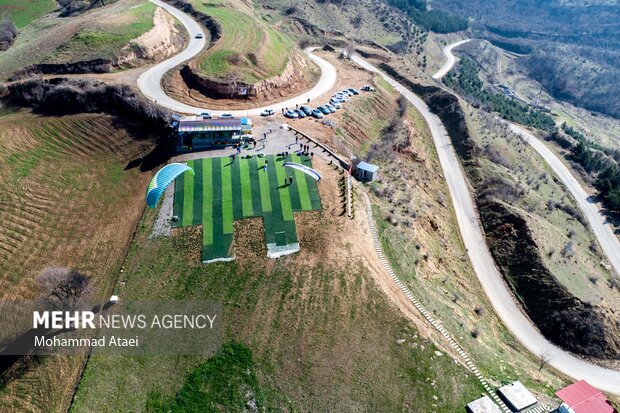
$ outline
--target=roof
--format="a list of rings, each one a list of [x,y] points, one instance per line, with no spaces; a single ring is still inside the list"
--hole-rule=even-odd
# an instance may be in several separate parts
[[[467,405],[467,410],[472,413],[502,413],[498,406],[487,396],[484,396],[472,402]]]
[[[520,381],[516,381],[498,389],[498,392],[501,396],[513,410],[521,411],[537,403],[537,400],[532,393],[528,391]]]
[[[188,116],[180,118],[179,122],[179,131],[184,132],[220,131],[236,131],[251,128],[252,124],[251,119],[247,118],[237,118],[215,119],[205,119],[200,116]]]
[[[600,391],[593,387],[584,380],[581,380],[555,393],[559,398],[577,413],[616,413],[615,409],[611,406],[604,396]]]
[[[378,166],[362,161],[357,165],[358,170],[359,169],[361,169],[372,173],[376,172],[379,168]]]

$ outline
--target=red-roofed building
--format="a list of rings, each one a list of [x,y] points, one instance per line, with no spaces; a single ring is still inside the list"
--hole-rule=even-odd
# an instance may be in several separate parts
[[[563,402],[561,406],[556,410],[559,413],[618,413],[611,404],[600,391],[590,385],[586,381],[582,380],[578,382],[570,385],[563,389],[555,393]]]

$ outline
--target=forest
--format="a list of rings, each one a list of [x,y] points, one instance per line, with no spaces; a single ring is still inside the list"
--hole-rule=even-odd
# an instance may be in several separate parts
[[[468,29],[468,21],[460,17],[436,10],[427,10],[426,2],[422,0],[387,0],[388,4],[399,9],[407,14],[414,22],[425,30],[440,33],[448,33],[462,31]]]

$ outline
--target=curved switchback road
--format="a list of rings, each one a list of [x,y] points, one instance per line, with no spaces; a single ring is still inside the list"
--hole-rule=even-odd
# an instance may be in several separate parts
[[[494,309],[511,332],[527,349],[537,356],[545,353],[550,355],[549,364],[563,373],[576,379],[585,379],[600,390],[620,395],[620,372],[593,365],[566,352],[548,342],[525,315],[521,311],[513,296],[496,267],[485,241],[464,175],[449,137],[439,118],[430,112],[425,103],[416,95],[357,55],[352,55],[351,59],[363,68],[380,74],[413,104],[421,113],[429,126],[453,203],[460,232],[468,252],[471,263]],[[186,113],[200,113],[206,109],[189,106],[166,96],[161,87],[161,79],[166,72],[200,52],[206,44],[205,39],[192,39],[186,50],[144,72],[137,82],[140,90],[150,99],[173,110]],[[274,106],[293,106],[294,102],[305,101],[308,97],[315,98],[329,90],[336,80],[336,70],[332,65],[308,51],[309,57],[317,63],[322,71],[320,82],[310,91]],[[200,25],[187,15],[159,0],[150,0],[165,9],[182,22],[193,38],[193,33],[202,32]],[[243,111],[230,111],[236,115],[247,115],[252,116],[257,114],[264,108],[257,108]],[[449,57],[452,48],[445,47],[444,52]],[[454,64],[453,60],[447,70]],[[215,115],[222,112],[213,111]]]
[[[452,52],[453,49],[461,45],[471,41],[471,39],[465,39],[445,46],[442,51],[447,58],[447,60],[444,64],[432,77],[439,80],[445,76],[450,70],[456,62],[456,58]]]
[[[546,340],[527,316],[523,314],[502,276],[496,267],[485,240],[465,177],[449,137],[439,118],[430,112],[426,104],[415,94],[382,72],[359,56],[353,55],[352,60],[367,70],[380,74],[414,105],[421,113],[429,126],[452,200],[460,232],[473,267],[493,308],[513,335],[534,355],[548,354],[550,358],[548,364],[565,374],[576,379],[584,379],[599,389],[620,396],[620,372],[598,366],[587,362],[557,347]]]
[[[190,16],[174,7],[160,0],[150,0],[151,2],[164,9],[181,22],[189,33],[190,40],[187,48],[180,53],[152,67],[141,74],[137,81],[138,87],[144,96],[162,106],[179,113],[196,114],[208,112],[214,116],[218,116],[224,113],[229,113],[235,116],[257,116],[265,109],[273,109],[277,111],[284,107],[293,107],[297,104],[303,104],[309,99],[315,99],[329,91],[336,82],[337,76],[335,67],[323,59],[313,54],[314,48],[309,48],[304,50],[308,57],[318,65],[321,70],[321,76],[317,84],[310,90],[291,99],[263,107],[244,110],[233,110],[227,111],[209,110],[208,108],[192,106],[178,101],[166,95],[161,85],[163,76],[170,70],[195,56],[203,50],[207,43],[205,39],[196,39],[195,34],[204,32],[201,25]]]

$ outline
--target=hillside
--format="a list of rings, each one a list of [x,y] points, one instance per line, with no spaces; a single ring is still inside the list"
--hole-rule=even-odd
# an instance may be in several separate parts
[[[0,115],[0,189],[3,195],[0,204],[0,283],[2,300],[24,300],[39,297],[42,292],[34,278],[47,266],[60,266],[74,268],[92,277],[98,298],[108,296],[114,284],[130,238],[141,215],[143,190],[149,178],[149,173],[141,173],[138,168],[124,169],[131,160],[148,152],[153,145],[148,139],[137,141],[131,124],[125,129],[121,119],[99,114],[85,114],[57,117],[43,117],[24,110],[3,110]],[[5,411],[59,411],[67,407],[84,361],[81,357],[26,357],[14,365],[13,369],[1,373],[0,403]]]
[[[127,0],[109,4],[105,7],[95,8],[77,16],[61,17],[56,13],[44,14],[32,20],[21,28],[11,47],[0,54],[0,77],[6,79],[12,75],[25,76],[36,73],[69,73],[102,72],[139,65],[144,61],[159,60],[175,52],[183,43],[183,35],[172,18],[151,3],[138,0]],[[34,10],[36,5],[31,5],[29,10]],[[27,14],[25,9],[21,15]]]
[[[615,2],[601,1],[595,2],[541,1],[533,0],[516,2],[479,0],[475,1],[445,0],[435,0],[433,6],[442,10],[449,10],[475,20],[473,27],[476,37],[482,37],[505,49],[526,55],[518,59],[521,66],[527,69],[530,75],[541,83],[558,99],[565,100],[588,109],[620,118],[620,102],[615,98],[620,92],[617,80],[620,76],[619,66],[620,60],[620,27],[616,24],[620,17],[620,6]],[[522,17],[515,19],[515,15]]]

